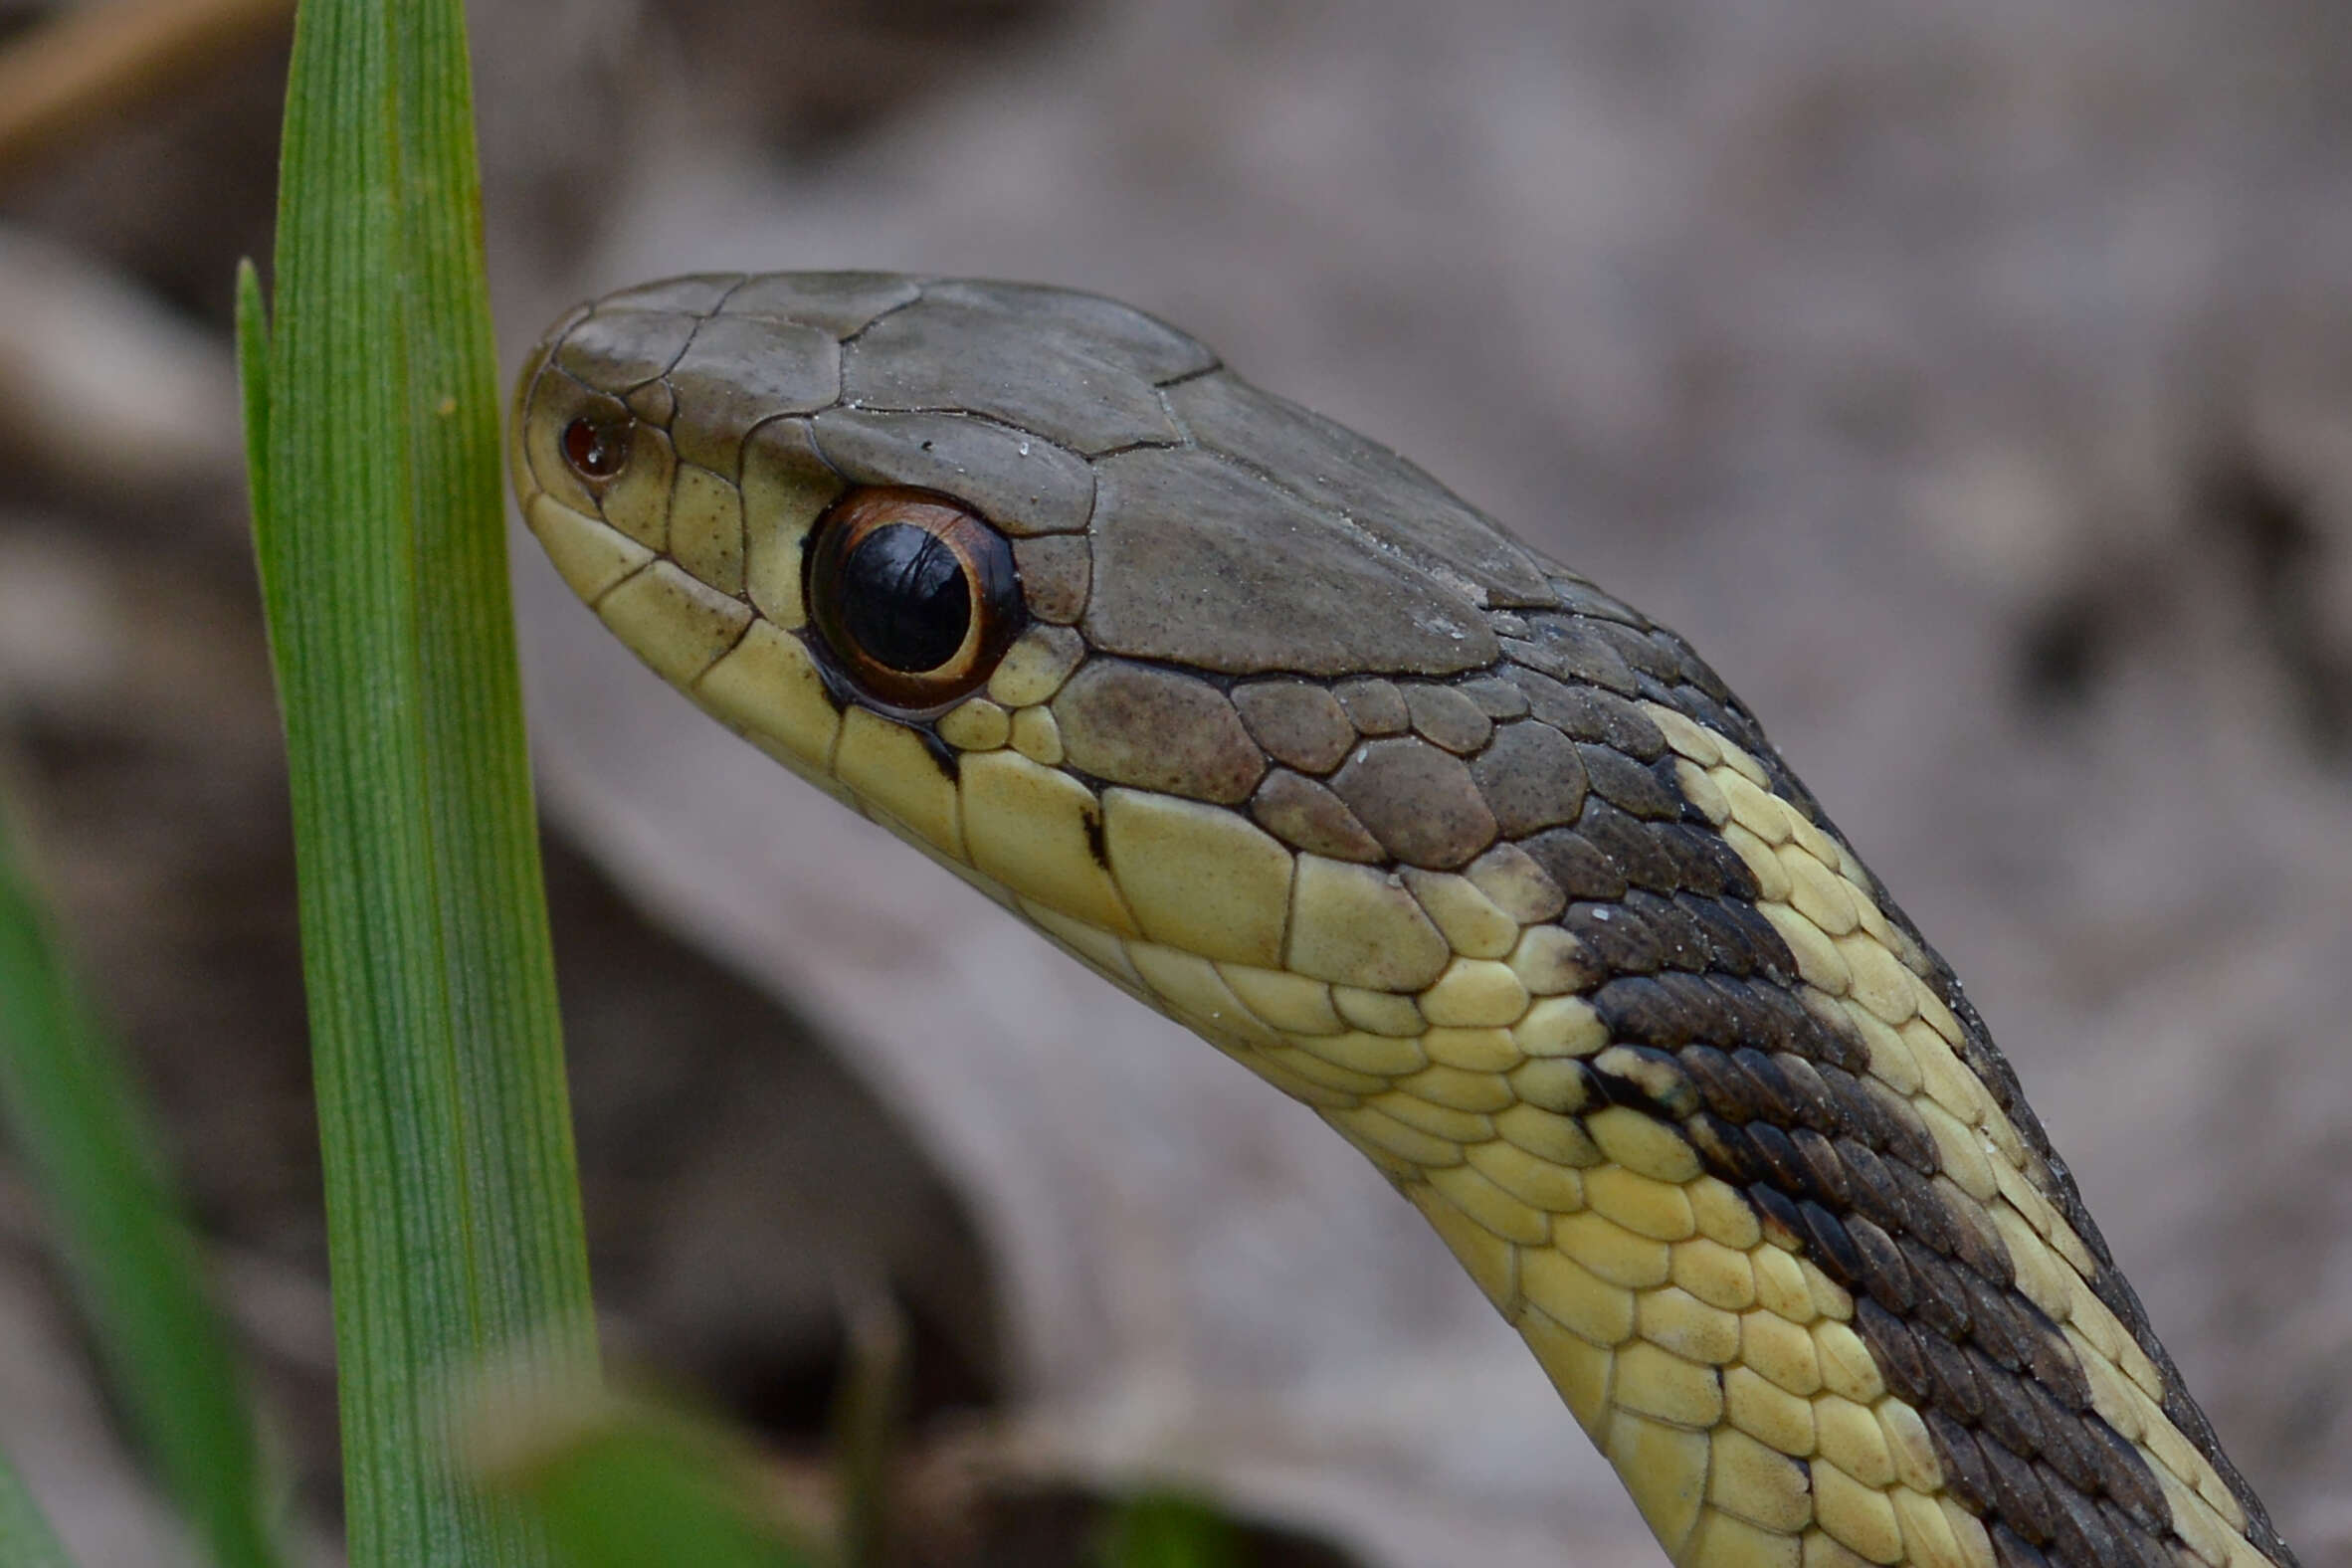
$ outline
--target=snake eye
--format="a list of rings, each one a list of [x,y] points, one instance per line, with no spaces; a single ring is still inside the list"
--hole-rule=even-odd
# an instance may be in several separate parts
[[[572,420],[563,432],[561,445],[566,462],[583,479],[593,483],[609,482],[624,469],[630,455],[632,423],[626,419],[605,421],[583,417]]]
[[[948,496],[911,489],[868,488],[853,490],[834,503],[813,532],[806,580],[810,614],[842,673],[880,703],[916,711],[944,707],[984,684],[1023,623],[1024,609],[1010,544],[981,518]]]

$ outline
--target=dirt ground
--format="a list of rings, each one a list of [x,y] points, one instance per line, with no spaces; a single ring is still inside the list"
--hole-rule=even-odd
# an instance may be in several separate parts
[[[1937,0],[1877,10],[1799,0],[1276,0],[480,1],[475,7],[489,232],[509,357],[571,299],[666,272],[853,265],[1041,278],[1124,295],[1199,332],[1254,378],[1395,444],[1492,513],[1686,634],[1745,696],[1848,835],[1970,985],[2178,1361],[2308,1568],[2352,1560],[2352,13],[2319,0]],[[516,558],[596,1279],[610,1342],[756,1427],[792,1485],[815,1473],[850,1301],[887,1296],[910,1325],[913,1394],[902,1546],[925,1565],[1079,1563],[1104,1490],[1150,1475],[1211,1487],[1269,1522],[1261,1561],[1417,1564],[1659,1560],[1514,1344],[1353,1158],[1087,980],[1067,974],[891,845],[827,828],[829,810],[631,671],[532,556]],[[261,1383],[306,1536],[334,1534],[330,1343],[281,762],[243,522],[226,329],[234,259],[267,253],[284,35],[258,35],[0,173],[0,777],[95,988],[150,1081]],[[90,1375],[21,1183],[0,1179],[0,1437],[93,1566],[184,1560]],[[46,8],[0,0],[0,49]],[[1093,1099],[1040,1093],[1084,1058]],[[1057,1034],[1023,1025],[1046,995],[1066,1001]]]

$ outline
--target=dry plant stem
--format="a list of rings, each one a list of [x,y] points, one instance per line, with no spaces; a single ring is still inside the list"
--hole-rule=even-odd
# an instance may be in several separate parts
[[[0,51],[0,184],[55,148],[152,96],[175,81],[207,67],[283,23],[293,10],[291,0],[111,0],[75,6]]]

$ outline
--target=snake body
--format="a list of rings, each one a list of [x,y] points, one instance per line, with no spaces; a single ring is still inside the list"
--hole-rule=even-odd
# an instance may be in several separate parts
[[[2295,1562],[2186,1390],[1975,1010],[1734,696],[1681,638],[1530,549],[1394,453],[1241,380],[1195,339],[1112,300],[1029,286],[836,274],[686,278],[612,294],[557,323],[520,376],[510,458],[525,518],[566,581],[647,664],[759,748],[939,860],[1102,975],[1316,1111],[1428,1218],[1613,1464],[1670,1558],[1693,1568],[2191,1568]]]

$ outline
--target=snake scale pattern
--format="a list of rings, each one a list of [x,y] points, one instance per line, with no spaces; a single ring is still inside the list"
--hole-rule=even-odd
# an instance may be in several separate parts
[[[1110,980],[1319,1113],[1428,1218],[1615,1467],[1671,1560],[1695,1568],[2293,1568],[2294,1560],[2192,1399],[1963,992],[1725,686],[1681,638],[1526,547],[1397,455],[1239,379],[1203,344],[1123,304],[1055,289],[867,274],[686,277],[611,295],[557,323],[520,376],[509,460],[527,523],[577,594],[653,669],[790,769],[913,842]]]

